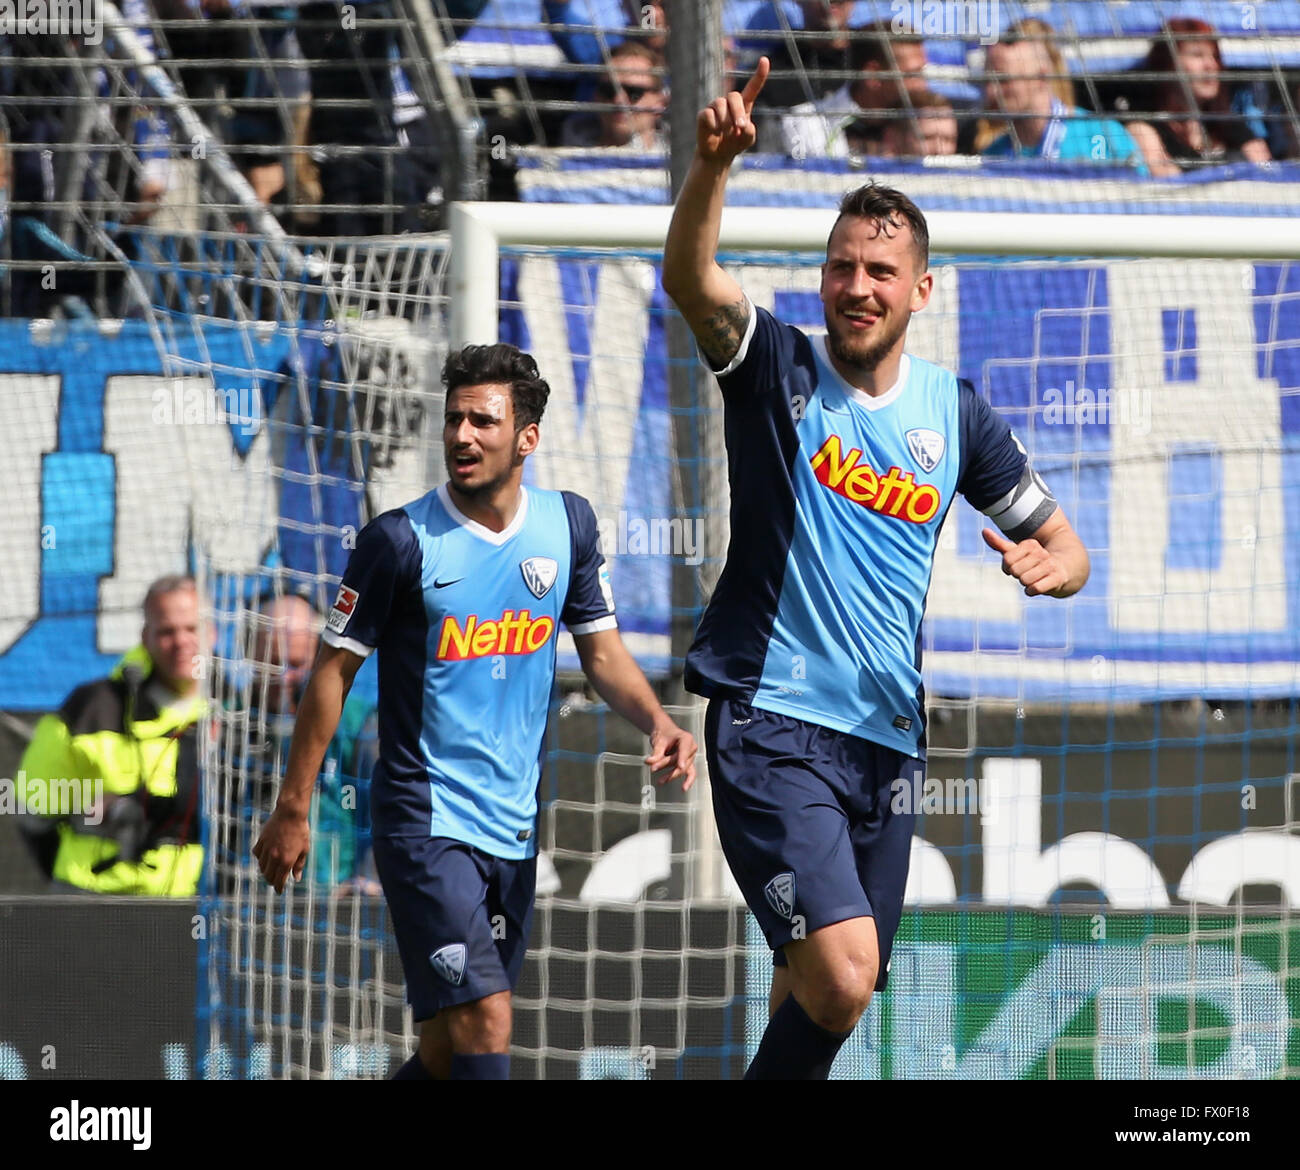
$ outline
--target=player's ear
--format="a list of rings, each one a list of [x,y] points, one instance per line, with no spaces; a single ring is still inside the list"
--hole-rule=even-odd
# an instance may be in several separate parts
[[[930,299],[933,287],[933,274],[927,270],[919,279],[914,286],[910,307],[912,312],[916,312],[926,307]]]
[[[540,429],[537,423],[533,422],[528,424],[517,433],[517,454],[519,458],[524,458],[531,454],[537,449],[540,439]]]

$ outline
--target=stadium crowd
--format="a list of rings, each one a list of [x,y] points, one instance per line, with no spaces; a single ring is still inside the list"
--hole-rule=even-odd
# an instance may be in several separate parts
[[[773,69],[759,106],[759,149],[800,162],[820,158],[1015,158],[1108,166],[1159,179],[1214,165],[1300,158],[1300,66],[1271,55],[1272,69],[1225,69],[1224,37],[1241,45],[1251,34],[1191,18],[1169,19],[1152,32],[1144,58],[1124,65],[1085,50],[1077,30],[1064,37],[1045,20],[1027,19],[1000,28],[992,44],[961,37],[921,37],[894,20],[854,23],[864,7],[840,0],[770,0],[725,6],[724,69],[734,82],[765,54]],[[453,154],[445,119],[427,107],[440,98],[402,0],[321,0],[290,9],[251,0],[125,0],[123,17],[230,154],[254,193],[294,233],[337,237],[439,229]],[[516,198],[515,163],[519,149],[574,149],[649,155],[666,153],[669,82],[666,51],[673,5],[665,0],[432,0],[440,36],[463,98],[481,126],[479,149],[489,198]],[[161,105],[145,110],[112,68],[98,71],[99,108],[87,114],[84,58],[64,39],[0,35],[0,241],[9,259],[76,263],[80,254],[53,208],[86,193],[78,177],[114,164],[89,150],[97,138],[93,119],[112,120],[119,139],[133,144],[134,160],[116,178],[122,223],[151,222],[162,205],[198,201],[192,145]],[[42,311],[40,290],[17,290],[2,311],[15,316]]]

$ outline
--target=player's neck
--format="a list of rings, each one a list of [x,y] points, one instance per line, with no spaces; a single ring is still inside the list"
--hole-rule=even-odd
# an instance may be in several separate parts
[[[850,386],[872,397],[881,396],[893,388],[897,381],[904,349],[901,341],[872,368],[868,369],[841,361],[827,346],[827,355],[836,371]]]
[[[503,532],[515,518],[522,500],[521,483],[513,478],[509,483],[503,485],[491,494],[467,496],[449,482],[447,486],[450,499],[463,516],[494,532]]]

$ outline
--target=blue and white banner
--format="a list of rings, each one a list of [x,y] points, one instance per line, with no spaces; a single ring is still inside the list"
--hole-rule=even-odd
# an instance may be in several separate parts
[[[940,541],[923,643],[930,692],[954,696],[1093,701],[1285,696],[1300,693],[1300,265],[1213,261],[974,263],[937,269],[933,301],[912,323],[909,348],[966,376],[1010,421],[1092,553],[1092,581],[1070,602],[1023,598],[978,537],[982,519],[959,502]],[[372,409],[364,442],[350,433],[367,384],[328,335],[212,327],[180,344],[176,365],[165,372],[145,324],[61,325],[56,336],[23,322],[0,322],[0,463],[8,489],[0,615],[0,709],[54,708],[74,685],[101,674],[140,636],[140,603],[149,580],[190,567],[201,548],[213,573],[253,581],[272,564],[325,579],[342,571],[351,534],[373,514],[411,499],[442,478],[438,401],[425,384],[422,412],[388,412],[382,453]],[[673,456],[664,337],[667,307],[653,262],[529,254],[504,262],[502,337],[532,348],[554,390],[528,481],[586,494],[597,511],[622,625],[635,654],[652,671],[668,666],[673,565],[711,576],[724,552],[726,499],[709,500],[707,515],[683,515],[673,478],[689,471]],[[811,331],[821,326],[816,267],[748,267],[736,271],[754,302]],[[702,410],[718,406],[706,379]]]

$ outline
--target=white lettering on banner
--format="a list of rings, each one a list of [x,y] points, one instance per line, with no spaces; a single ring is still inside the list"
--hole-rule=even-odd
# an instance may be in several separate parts
[[[1041,847],[1042,808],[1041,791],[1041,761],[1034,759],[988,758],[983,763],[983,784],[992,815],[983,818],[983,898],[986,903],[1008,903],[1030,906],[1046,905],[1054,891],[1073,883],[1087,883],[1102,891],[1111,906],[1118,909],[1168,907],[1166,884],[1152,860],[1138,845],[1112,834],[1091,832],[1074,833],[1043,851]]]
[[[937,847],[920,837],[914,836],[911,842],[909,867],[903,902],[909,906],[932,905],[947,905],[956,901],[957,893],[955,879],[947,860]]]
[[[1287,906],[1300,906],[1300,836],[1283,830],[1258,829],[1244,831],[1215,839],[1200,850],[1186,869],[1178,887],[1178,896],[1184,900],[1227,906],[1242,887],[1248,885],[1276,885],[1281,887]]]
[[[155,376],[118,376],[108,379],[104,400],[104,450],[116,456],[116,496],[113,577],[101,580],[97,648],[108,653],[124,650],[138,642],[140,625],[139,604],[149,583],[161,575],[185,571],[187,542],[191,536],[206,549],[211,572],[245,571],[259,563],[274,537],[278,503],[278,478],[271,473],[267,427],[262,427],[245,458],[238,457],[228,427],[204,426],[159,427],[153,423],[154,395],[160,385],[171,389],[176,380]],[[210,393],[216,393],[207,379],[195,380]],[[293,396],[281,395],[284,404]]]
[[[1091,309],[1043,305],[1039,317],[1086,318],[1108,360],[1112,387],[1086,387],[1109,403],[1130,390],[1144,403],[1141,420],[1110,414],[1109,452],[1098,449],[1110,478],[1109,536],[1087,593],[1067,604],[1023,599],[985,549],[978,558],[957,556],[958,524],[980,524],[961,501],[940,539],[928,603],[928,617],[996,627],[999,649],[982,651],[941,643],[925,655],[926,676],[982,695],[1103,697],[1121,688],[1144,699],[1156,692],[1289,693],[1300,678],[1300,666],[1289,659],[1262,660],[1273,634],[1289,631],[1279,386],[1256,373],[1270,338],[1257,335],[1250,266],[1236,262],[1120,261],[1090,267],[1109,300]],[[172,404],[219,403],[208,378],[112,376],[105,390],[104,450],[114,458],[113,575],[99,584],[98,650],[116,652],[137,640],[139,599],[151,578],[186,568],[188,538],[210,541],[216,570],[255,567],[274,536],[280,480],[270,469],[272,428],[263,427],[242,460],[225,425],[158,427],[153,419],[161,387]],[[582,492],[608,517],[627,512],[631,553],[633,525],[655,523],[636,514],[648,472],[632,464],[639,426],[669,427],[665,418],[643,419],[640,399],[655,268],[641,259],[601,263],[591,313],[592,356],[583,408],[579,411],[561,289],[562,261],[530,256],[520,260],[520,296],[543,371],[555,386],[535,467],[539,484]],[[0,451],[0,471],[7,472],[11,528],[5,605],[0,608],[0,655],[40,619],[41,541],[63,536],[42,527],[41,456],[57,452],[58,378],[10,374],[0,377],[0,420],[8,440]],[[1208,568],[1180,567],[1170,543],[1210,538],[1208,534],[1169,532],[1171,455],[1188,446],[1216,452],[1218,540]],[[391,408],[391,463],[372,469],[369,498],[385,507],[412,497],[431,451],[429,421]],[[920,356],[957,369],[961,282],[940,266],[931,303],[912,323],[909,346]],[[814,267],[754,267],[741,273],[754,304],[773,308],[780,291],[815,295],[819,274]],[[726,489],[722,451],[710,450],[708,556],[699,566],[702,587],[709,587],[725,542]],[[400,346],[405,362],[370,364],[366,387],[403,370],[401,385],[418,389],[425,350],[396,327],[357,343]],[[1159,651],[1162,639],[1231,641],[1232,654],[1144,658],[1127,653],[1112,631]],[[1196,349],[1174,357],[1195,379],[1165,382],[1165,314],[1178,311],[1195,330]],[[1015,364],[1059,366],[1070,358],[1042,354],[1045,342]],[[703,546],[683,529],[682,554],[696,562]],[[1087,642],[1102,645],[1101,653],[1066,656],[1058,651]],[[663,514],[656,522],[685,525],[697,519]],[[639,635],[659,650],[666,634]]]
[[[5,486],[5,590],[0,606],[0,653],[5,653],[39,616],[42,544],[42,489],[43,455],[52,454],[58,447],[58,405],[61,378],[54,376],[6,373],[0,376],[0,482]]]
[[[640,416],[642,380],[649,324],[649,307],[655,284],[654,266],[639,260],[604,262],[599,269],[599,287],[590,324],[593,354],[588,368],[583,408],[579,410],[559,266],[554,259],[528,256],[519,260],[519,292],[529,332],[531,352],[552,389],[543,426],[543,441],[532,459],[538,487],[573,491],[608,512],[624,505],[630,461]]]
[[[1111,426],[1110,549],[1111,621],[1119,631],[1198,635],[1287,630],[1287,587],[1285,571],[1285,512],[1281,483],[1279,386],[1276,381],[1258,379],[1253,292],[1244,286],[1240,261],[1145,261],[1110,264],[1107,269],[1112,377],[1118,387],[1152,387],[1150,428]],[[1166,566],[1170,541],[1196,541],[1196,533],[1169,533],[1168,468],[1171,451],[1184,444],[1218,452],[1222,462],[1219,567],[1207,570]],[[1184,358],[1196,362],[1196,380],[1165,383],[1164,309],[1193,311],[1197,345]],[[1207,670],[1204,685],[1216,682]]]
[[[1042,762],[1036,758],[986,758],[982,764],[981,807],[987,801],[990,813],[982,818],[983,904],[1046,907],[1058,890],[1075,883],[1097,888],[1115,910],[1169,908],[1168,882],[1141,846],[1118,835],[1100,832],[1077,832],[1044,849],[1042,845]],[[1229,906],[1238,889],[1247,884],[1279,885],[1292,904],[1300,903],[1300,839],[1281,832],[1256,831],[1222,836],[1207,843],[1193,857],[1176,885],[1180,899],[1218,906]],[[668,880],[672,870],[671,833],[664,828],[634,833],[613,845],[595,861],[579,896],[585,904],[637,902],[651,883]],[[950,905],[958,898],[955,877],[942,851],[922,838],[914,837],[904,902],[908,906]],[[743,900],[728,871],[725,891],[735,903]]]

